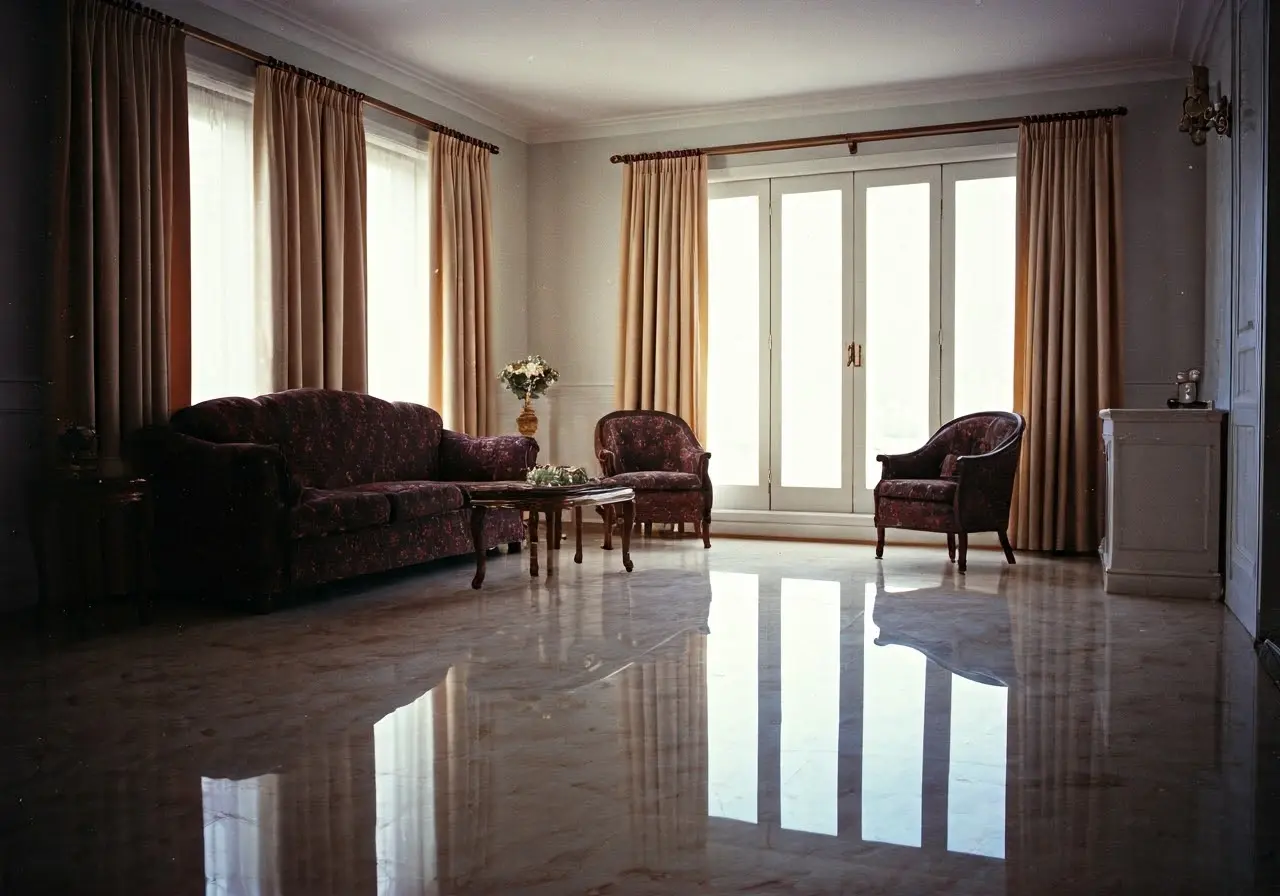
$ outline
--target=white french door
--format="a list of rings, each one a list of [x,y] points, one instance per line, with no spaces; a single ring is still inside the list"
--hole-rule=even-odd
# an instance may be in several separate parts
[[[974,411],[1012,408],[1015,169],[1014,159],[997,160],[712,184],[709,211],[708,441],[719,508],[869,513],[880,468],[875,456],[917,449],[943,421]]]
[[[940,394],[937,388],[940,364],[940,166],[859,172],[855,176],[855,306],[856,332],[852,370],[855,385],[856,435],[850,452],[855,461],[854,511],[873,512],[873,490],[881,475],[876,455],[902,453],[920,448],[940,423]]]
[[[853,265],[852,236],[853,184],[850,175],[836,174],[775,179],[771,184],[771,364],[770,509],[848,512],[852,501],[852,382],[846,371],[846,348],[853,338]]]

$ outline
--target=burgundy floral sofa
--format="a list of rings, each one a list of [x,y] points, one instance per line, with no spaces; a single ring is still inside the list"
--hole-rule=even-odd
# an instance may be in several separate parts
[[[255,398],[221,398],[174,412],[168,426],[143,430],[138,459],[151,478],[155,496],[157,574],[164,588],[214,590],[251,599],[260,610],[269,610],[278,595],[295,589],[473,552],[466,482],[520,479],[536,462],[538,443],[524,436],[472,437],[445,429],[437,411],[419,405],[387,402],[362,393],[300,388]],[[488,549],[506,543],[517,551],[525,534],[517,511],[494,511],[486,516],[484,536]]]
[[[1025,423],[1023,416],[1009,412],[986,412],[962,416],[942,426],[921,449],[905,454],[876,456],[882,467],[882,477],[874,491],[877,537],[876,558],[883,556],[886,527],[946,533],[950,559],[956,560],[958,542],[958,571],[966,572],[969,533],[997,532],[1009,564],[1016,561],[1006,532]]]
[[[600,419],[595,427],[595,452],[605,481],[634,488],[635,494],[635,519],[637,523],[693,523],[703,540],[704,547],[709,548],[713,489],[709,474],[710,453],[704,450],[688,424],[677,415],[652,410],[613,411]]]

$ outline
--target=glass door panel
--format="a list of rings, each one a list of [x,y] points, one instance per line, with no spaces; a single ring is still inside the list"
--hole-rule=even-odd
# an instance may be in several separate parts
[[[856,367],[856,406],[861,409],[855,426],[857,492],[856,511],[873,512],[872,491],[882,472],[876,455],[908,452],[922,446],[940,422],[938,375],[940,366],[939,245],[941,170],[936,166],[925,168],[859,172],[855,177],[855,272],[856,342],[861,345],[861,366]]]
[[[950,337],[943,342],[941,399],[944,420],[980,411],[1013,409],[1014,355],[1016,180],[1015,159],[976,162],[944,166],[943,272],[942,276],[944,332]]]
[[[849,174],[790,178],[772,181],[772,344],[774,409],[773,413],[771,509],[846,512],[852,509],[852,384],[845,365],[845,347],[851,338],[852,261],[851,256],[852,178]]]
[[[768,510],[769,330],[769,241],[768,218],[769,184],[768,180],[711,185],[708,209],[708,267],[709,283],[707,392],[707,450],[712,453],[711,471],[718,509]]]

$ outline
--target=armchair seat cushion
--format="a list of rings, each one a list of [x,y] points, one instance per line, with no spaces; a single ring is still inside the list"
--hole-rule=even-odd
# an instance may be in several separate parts
[[[355,531],[388,523],[391,515],[391,506],[386,495],[349,488],[339,489],[322,489],[308,488],[303,490],[300,503],[292,510],[290,532],[293,538],[320,537],[337,533]]]
[[[958,485],[957,481],[946,479],[891,479],[879,481],[875,490],[875,497],[903,501],[937,503],[951,505],[954,501]]]
[[[351,487],[351,491],[384,496],[390,503],[391,523],[397,523],[426,518],[450,511],[461,509],[465,503],[464,491],[454,483],[430,481],[407,481],[403,482],[378,482]]]
[[[663,471],[638,471],[617,474],[604,480],[610,483],[645,491],[696,491],[702,488],[702,478],[694,473]]]

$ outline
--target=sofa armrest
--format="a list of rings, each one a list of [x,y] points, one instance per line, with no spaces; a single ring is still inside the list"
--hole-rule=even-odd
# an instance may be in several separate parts
[[[510,435],[486,437],[475,437],[445,429],[440,444],[438,478],[443,481],[477,482],[486,481],[523,480],[527,471],[536,464],[539,446],[532,437]]]
[[[971,530],[1002,530],[1007,527],[1020,452],[1020,444],[1016,442],[986,454],[961,456],[956,459],[955,478],[958,482],[957,497],[957,509],[961,523]]]
[[[692,445],[683,449],[680,454],[679,460],[681,472],[693,473],[698,475],[705,485],[708,481],[709,460],[711,456],[710,452],[703,450],[700,446]]]
[[[897,479],[933,479],[939,477],[945,452],[945,445],[940,452],[936,444],[931,443],[913,452],[893,455],[879,454],[875,459],[882,464],[882,479],[888,480]]]
[[[204,584],[271,592],[283,585],[287,536],[288,508],[296,504],[301,494],[278,447],[264,444],[209,442],[161,427],[153,427],[139,435],[139,457],[153,484],[156,506],[157,561],[166,578],[183,585]]]
[[[617,475],[621,472],[616,455],[610,449],[600,448],[597,453],[597,458],[601,471],[601,476],[606,478]]]

